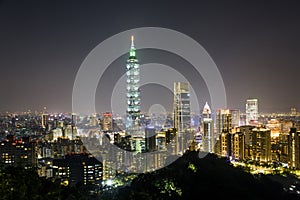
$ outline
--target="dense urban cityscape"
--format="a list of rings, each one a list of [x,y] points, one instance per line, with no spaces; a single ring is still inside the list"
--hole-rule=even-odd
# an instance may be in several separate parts
[[[46,107],[40,111],[28,111],[12,113],[1,113],[0,124],[1,141],[0,145],[1,165],[3,170],[12,166],[32,170],[42,179],[54,181],[65,187],[71,187],[80,184],[85,188],[85,197],[102,198],[118,188],[130,186],[131,182],[141,174],[152,173],[171,164],[189,152],[199,152],[199,160],[212,154],[226,160],[227,164],[241,168],[246,172],[254,175],[279,175],[283,177],[289,176],[293,177],[290,182],[281,187],[288,193],[300,198],[300,185],[298,181],[300,176],[300,114],[294,107],[285,113],[273,113],[269,114],[259,112],[259,98],[250,98],[245,100],[245,112],[234,108],[222,108],[212,111],[207,101],[203,106],[202,113],[191,113],[190,106],[190,87],[188,82],[174,82],[174,99],[172,113],[142,113],[140,107],[142,100],[140,96],[140,75],[139,62],[134,44],[134,37],[132,36],[128,59],[126,65],[126,85],[127,107],[125,116],[113,116],[112,112],[95,113],[89,116],[79,115],[75,113],[49,113]],[[182,196],[182,191],[177,187],[177,195]],[[196,171],[196,167],[189,163],[189,168]],[[172,181],[166,186],[173,190]],[[19,189],[6,185],[13,191]],[[0,177],[5,178],[5,171]]]
[[[195,199],[268,200],[300,200],[300,94],[297,89],[299,76],[300,28],[299,1],[187,1],[80,1],[57,0],[45,1],[30,0],[24,1],[0,0],[0,64],[1,68],[0,79],[1,90],[0,107],[0,200],[170,200]]]

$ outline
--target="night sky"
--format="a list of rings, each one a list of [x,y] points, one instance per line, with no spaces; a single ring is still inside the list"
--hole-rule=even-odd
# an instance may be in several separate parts
[[[83,0],[33,1],[0,1],[0,65],[1,69],[0,78],[1,91],[0,100],[0,111],[42,110],[45,105],[50,112],[70,112],[72,108],[72,89],[77,71],[85,58],[92,49],[104,40],[113,35],[129,29],[148,26],[163,27],[179,31],[198,41],[206,50],[215,62],[222,75],[227,95],[228,108],[237,108],[245,112],[245,103],[247,98],[259,98],[259,112],[288,112],[292,106],[300,109],[299,77],[300,71],[300,4],[295,1],[207,1],[90,1]],[[108,70],[106,80],[101,80],[97,92],[97,111],[101,112],[109,109],[107,101],[110,97],[111,87],[101,87],[101,81],[106,82],[114,78],[112,74],[119,75],[125,71],[125,57],[121,57]],[[164,92],[166,102],[170,102],[167,108],[172,109],[172,94],[161,87],[154,85],[144,86],[142,96],[144,103],[141,108],[147,109],[146,103],[152,104],[156,91]],[[174,60],[172,55],[162,52],[145,50],[140,52],[139,59],[145,63],[155,56],[156,60],[167,63]],[[200,78],[199,87],[202,92],[199,96],[202,107],[209,99]],[[175,62],[184,68],[185,63],[179,60]]]

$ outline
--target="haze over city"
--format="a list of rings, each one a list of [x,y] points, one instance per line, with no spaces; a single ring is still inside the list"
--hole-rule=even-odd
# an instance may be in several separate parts
[[[257,98],[259,102],[259,112],[289,112],[291,107],[300,108],[299,102],[300,96],[296,89],[300,63],[298,58],[300,42],[299,14],[299,3],[295,1],[227,1],[223,2],[211,1],[193,1],[189,2],[177,1],[151,1],[147,2],[133,1],[128,2],[90,1],[0,1],[0,21],[1,25],[0,40],[0,64],[1,68],[0,81],[2,88],[2,94],[0,99],[1,111],[41,110],[46,106],[50,112],[70,112],[72,108],[72,89],[77,71],[85,58],[94,47],[109,37],[125,30],[141,27],[162,27],[182,32],[194,39],[205,48],[216,64],[223,78],[227,95],[228,108],[237,108],[244,112],[247,98]],[[107,75],[100,80],[96,97],[97,111],[101,112],[109,110],[111,93],[114,81],[125,72],[125,55],[118,58],[106,71]],[[181,72],[189,65],[186,61],[167,52],[146,49],[138,51],[140,63],[154,62],[168,64]],[[156,99],[155,95],[157,91],[166,94],[162,104],[171,111],[172,107],[172,93],[156,84],[143,86],[141,96],[143,100],[141,104],[143,109],[147,109]],[[197,91],[202,109],[206,101],[210,101],[207,89],[202,78],[191,74],[187,74],[190,81],[198,85]],[[129,48],[130,43],[129,39],[119,46]],[[136,46],[140,45],[137,38]]]
[[[8,200],[65,199],[113,200],[142,199],[194,199],[199,196],[212,199],[245,199],[300,200],[300,94],[298,90],[300,39],[300,28],[299,1],[236,1],[154,1],[43,0],[16,1],[12,0],[0,0],[0,83],[1,87],[0,114],[0,198]]]

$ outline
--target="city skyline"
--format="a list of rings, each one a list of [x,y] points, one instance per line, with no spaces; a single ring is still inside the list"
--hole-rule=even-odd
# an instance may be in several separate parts
[[[217,1],[114,1],[54,0],[42,1],[34,0],[22,1],[0,0],[0,64],[1,68],[0,79],[1,90],[0,107],[0,165],[1,199],[143,199],[192,199],[196,196],[239,199],[300,199],[300,94],[297,89],[297,82],[300,72],[298,55],[300,51],[300,26],[299,3],[291,1]]]
[[[132,9],[137,11],[129,14],[121,9],[124,2],[119,2],[121,6],[115,6],[111,3],[92,1],[88,3],[82,1],[70,2],[66,1],[46,2],[42,4],[37,1],[30,1],[24,2],[0,1],[2,31],[0,35],[1,48],[0,61],[1,68],[0,83],[3,87],[0,112],[10,111],[41,110],[45,107],[51,112],[71,112],[72,97],[72,88],[77,70],[89,52],[98,44],[110,36],[131,28],[151,26],[169,28],[183,32],[198,41],[207,51],[215,62],[223,78],[227,95],[228,108],[245,111],[246,98],[255,98],[259,99],[259,112],[289,112],[291,107],[300,108],[299,101],[300,95],[294,90],[299,72],[297,54],[299,47],[299,17],[297,13],[297,3],[276,1],[271,4],[255,1],[240,3],[230,1],[225,3],[191,2],[183,6],[179,1],[163,2],[146,5],[132,2]],[[101,88],[104,81],[117,79],[125,70],[124,62],[126,55],[117,59],[107,71],[107,76],[100,80],[96,96],[98,112],[109,111],[108,101],[112,87]],[[182,69],[188,65],[185,61],[165,52],[149,50],[140,50],[139,54],[142,64],[149,62],[155,57],[155,61],[168,64],[176,69]],[[142,87],[141,98],[145,100],[141,107],[143,111],[154,102],[152,95],[156,91],[165,93],[168,106],[172,109],[172,94],[164,88],[156,85],[148,85]],[[205,103],[209,98],[206,86],[201,78],[188,74],[190,80],[199,84],[198,93],[200,97],[199,107],[203,107]],[[129,41],[125,41],[120,47],[127,46]],[[109,16],[113,16],[111,20],[107,20]],[[178,15],[179,10],[183,15]]]

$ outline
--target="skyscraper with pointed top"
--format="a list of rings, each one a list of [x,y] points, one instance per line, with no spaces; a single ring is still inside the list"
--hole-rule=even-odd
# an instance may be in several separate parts
[[[207,102],[206,102],[202,112],[202,124],[201,122],[202,127],[203,141],[203,151],[212,153],[213,152],[214,142],[214,128],[213,121],[211,113],[211,110]]]
[[[139,64],[138,60],[136,56],[136,50],[134,46],[134,38],[135,37],[131,36],[131,46],[129,54],[129,58],[127,59],[126,68],[126,98],[127,102],[126,119],[126,133],[127,135],[131,135],[133,137],[142,137],[142,134],[140,120],[140,88],[139,90],[140,82],[140,71]]]

